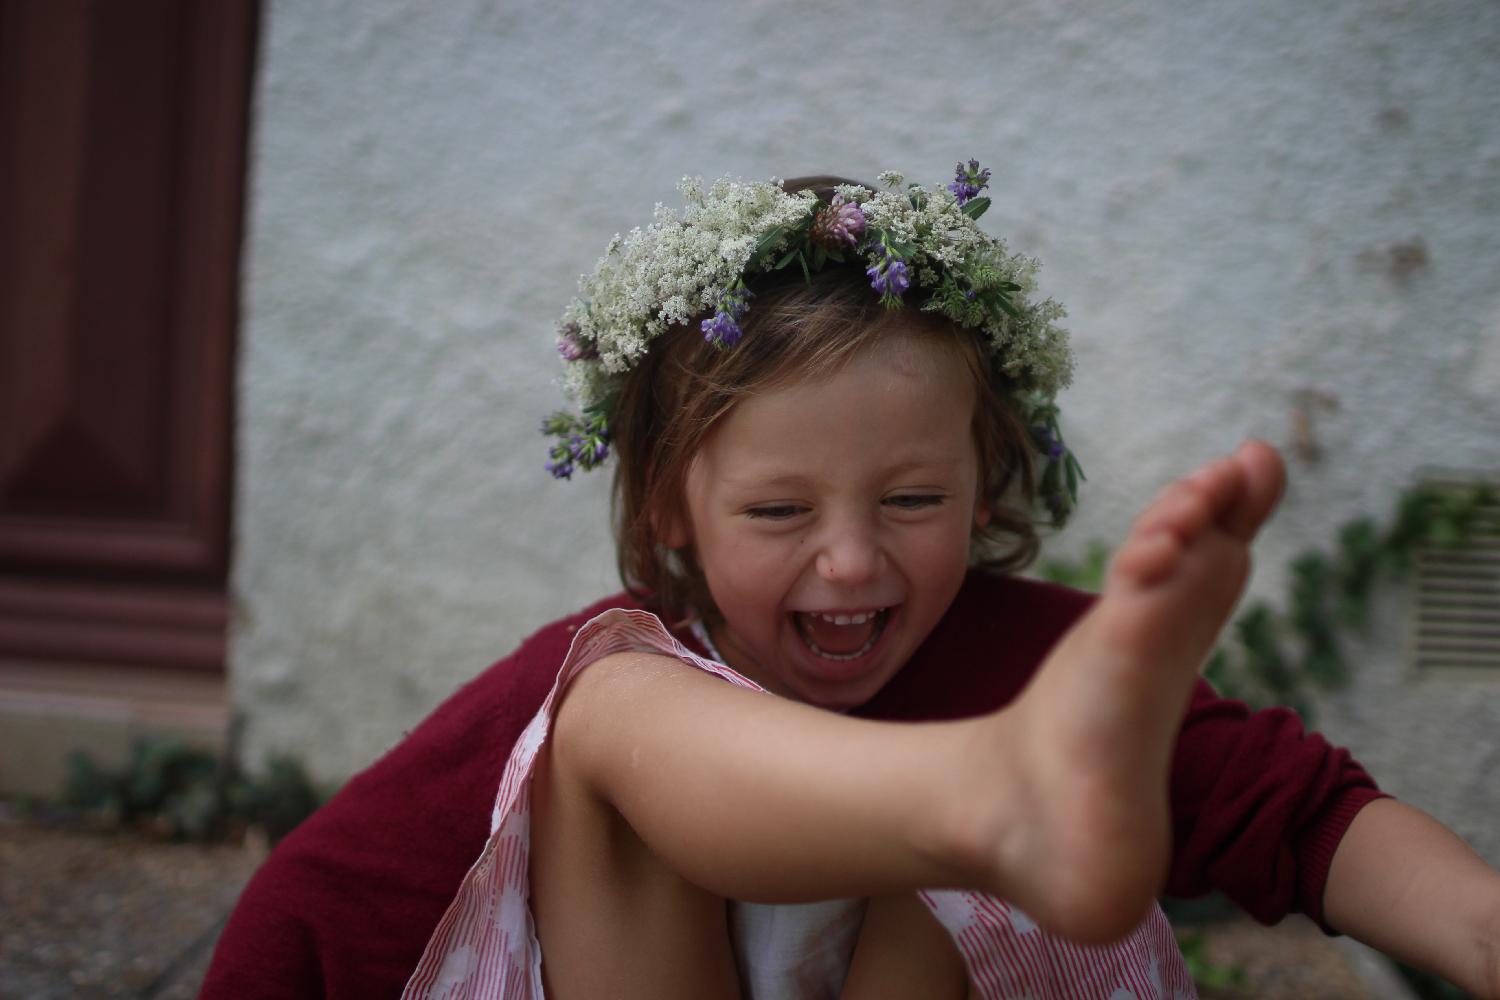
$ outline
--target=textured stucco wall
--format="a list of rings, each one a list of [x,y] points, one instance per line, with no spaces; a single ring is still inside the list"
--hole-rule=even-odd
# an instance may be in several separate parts
[[[684,173],[757,177],[831,171],[869,178],[888,166],[934,181],[971,154],[995,168],[995,204],[985,224],[1044,260],[1043,287],[1069,305],[1080,367],[1064,403],[1067,429],[1091,476],[1082,514],[1054,551],[1121,535],[1132,512],[1167,479],[1251,433],[1287,445],[1297,400],[1311,394],[1320,460],[1294,458],[1287,504],[1261,545],[1257,589],[1275,595],[1286,559],[1361,511],[1379,515],[1423,467],[1500,470],[1500,59],[1500,6],[1490,2],[1140,3],[1102,14],[1079,2],[979,3],[816,5],[750,0],[733,4],[397,2],[291,3],[266,3],[257,98],[243,333],[232,684],[252,761],[270,749],[302,753],[321,776],[340,777],[368,762],[453,688],[541,623],[614,587],[603,476],[554,485],[542,472],[537,420],[557,403],[552,321],[611,233],[643,223]],[[1500,685],[1450,690],[1494,713]]]

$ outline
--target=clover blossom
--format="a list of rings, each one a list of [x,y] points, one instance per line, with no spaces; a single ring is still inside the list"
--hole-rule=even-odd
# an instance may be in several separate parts
[[[866,228],[866,219],[859,204],[845,200],[844,193],[836,193],[829,205],[816,213],[810,236],[813,242],[827,250],[836,252],[856,247]]]
[[[573,321],[563,324],[559,331],[557,350],[560,356],[567,361],[583,361],[597,359],[598,349],[582,337],[579,325]]]
[[[978,195],[988,184],[991,173],[989,169],[982,169],[977,159],[971,159],[967,165],[960,163],[956,165],[955,180],[947,186],[947,190],[953,193],[960,206]]]

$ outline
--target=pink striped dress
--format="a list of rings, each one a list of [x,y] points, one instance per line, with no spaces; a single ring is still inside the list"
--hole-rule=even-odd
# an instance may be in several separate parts
[[[548,734],[560,692],[579,671],[606,656],[628,650],[670,655],[738,686],[761,691],[759,685],[721,664],[695,655],[675,639],[652,613],[616,608],[596,616],[577,632],[550,694],[516,743],[504,771],[492,813],[490,837],[435,931],[402,997],[438,1000],[543,1000],[542,958],[528,904],[530,781],[536,756]],[[953,936],[978,995],[986,999],[1021,998],[1028,1000],[1174,1000],[1196,997],[1192,981],[1164,915],[1156,907],[1133,933],[1110,947],[1076,946],[1044,931],[1019,910],[994,897],[969,891],[929,890],[918,895]],[[749,1000],[808,1000],[836,995],[838,982],[824,982],[814,989],[788,971],[758,969],[741,977]],[[734,941],[742,964],[758,962],[753,942]],[[767,912],[783,908],[761,906],[752,924],[764,928]],[[737,935],[748,921],[730,920]],[[846,919],[834,905],[831,920]]]

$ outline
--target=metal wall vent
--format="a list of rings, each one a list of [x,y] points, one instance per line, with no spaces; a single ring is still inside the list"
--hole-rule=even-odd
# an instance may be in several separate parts
[[[1484,506],[1471,534],[1463,544],[1451,547],[1433,546],[1418,551],[1413,574],[1414,625],[1412,632],[1412,651],[1416,669],[1425,672],[1480,674],[1500,679],[1500,500]],[[1425,485],[1438,489],[1474,485],[1430,480]]]

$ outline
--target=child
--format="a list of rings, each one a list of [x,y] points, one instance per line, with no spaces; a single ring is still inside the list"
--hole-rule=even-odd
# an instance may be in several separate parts
[[[554,474],[595,467],[614,448],[621,569],[652,610],[607,611],[579,627],[541,710],[516,743],[496,798],[489,841],[436,930],[406,990],[412,996],[1191,996],[1191,982],[1153,899],[1164,885],[1194,893],[1218,886],[1266,919],[1296,908],[1490,996],[1500,996],[1500,877],[1431,819],[1379,796],[1360,768],[1279,712],[1249,716],[1195,679],[1245,580],[1250,542],[1281,491],[1280,459],[1253,442],[1167,490],[1136,522],[1093,609],[1075,594],[968,567],[976,548],[1009,570],[1036,550],[1027,505],[1039,488],[1061,521],[1076,468],[1057,434],[1053,399],[1071,368],[1055,305],[1032,301],[1030,262],[1008,256],[975,226],[985,174],[972,161],[945,191],[818,184],[820,201],[762,184],[689,188],[690,210],[614,247],[567,315],[560,342],[583,413],[552,418]],[[941,720],[896,725],[855,715]]]

